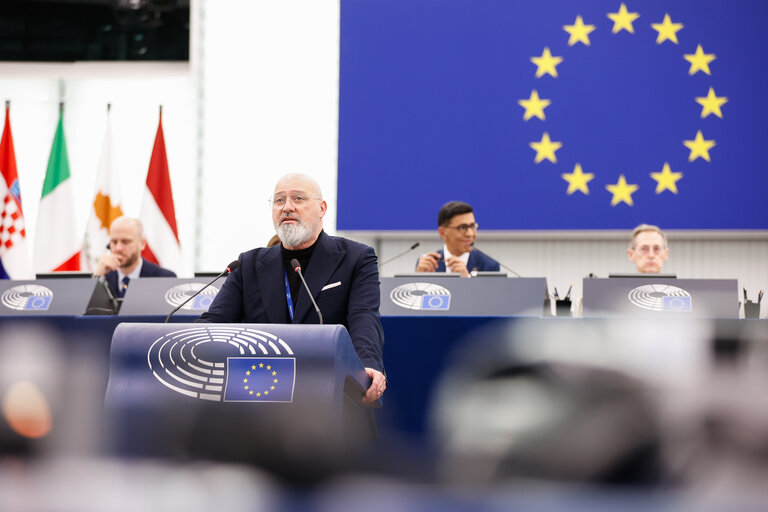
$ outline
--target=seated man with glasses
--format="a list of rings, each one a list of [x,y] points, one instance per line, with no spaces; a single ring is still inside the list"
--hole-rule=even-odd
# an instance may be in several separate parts
[[[438,232],[444,243],[443,249],[422,255],[417,262],[416,272],[457,272],[463,277],[470,277],[470,271],[500,271],[500,264],[488,256],[473,247],[477,235],[478,225],[475,220],[473,209],[469,204],[458,201],[454,201],[444,204],[438,215]]]
[[[202,322],[249,323],[340,324],[347,328],[355,350],[372,382],[362,401],[368,403],[378,400],[386,388],[382,354],[384,339],[379,313],[380,293],[377,258],[373,248],[345,238],[327,235],[323,229],[323,219],[327,208],[318,183],[308,175],[293,173],[284,176],[278,181],[271,201],[273,224],[281,243],[267,248],[258,248],[239,254],[240,267],[231,272],[207,311],[197,320]],[[299,262],[309,288],[323,317],[322,322],[314,308],[308,293],[291,263],[294,258]]]
[[[669,252],[667,245],[665,234],[657,226],[646,224],[641,224],[634,229],[627,253],[629,259],[635,263],[639,273],[660,273],[664,263],[668,258]]]

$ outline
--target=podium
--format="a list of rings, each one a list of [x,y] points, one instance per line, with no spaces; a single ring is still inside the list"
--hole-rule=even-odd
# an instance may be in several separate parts
[[[631,316],[654,317],[715,318],[738,318],[739,310],[737,279],[679,279],[649,275],[642,277],[627,277],[602,279],[598,278],[583,278],[583,316]]]
[[[345,328],[339,325],[239,324],[139,324],[123,323],[116,328],[112,339],[109,376],[105,402],[108,451],[114,455],[195,458],[270,464],[289,464],[295,458],[332,459],[375,436],[372,407],[360,401],[370,383]]]
[[[495,277],[462,278],[441,276],[440,273],[423,273],[413,276],[405,277],[381,278],[381,299],[380,312],[382,316],[530,316],[534,317],[551,316],[548,295],[546,278],[517,278]]]

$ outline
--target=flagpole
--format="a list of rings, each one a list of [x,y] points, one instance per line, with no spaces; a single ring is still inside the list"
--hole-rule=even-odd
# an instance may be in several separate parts
[[[111,103],[107,103],[107,112],[109,115],[111,108]]]
[[[160,121],[162,121],[163,106],[162,103],[159,107],[159,113]]]

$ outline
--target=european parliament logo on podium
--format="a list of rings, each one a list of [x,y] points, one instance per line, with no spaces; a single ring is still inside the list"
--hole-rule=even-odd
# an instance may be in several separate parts
[[[296,370],[295,359],[292,349],[284,340],[269,332],[239,326],[225,327],[201,326],[169,332],[153,342],[147,352],[148,369],[157,380],[169,389],[186,396],[203,400],[231,402],[292,402]]]

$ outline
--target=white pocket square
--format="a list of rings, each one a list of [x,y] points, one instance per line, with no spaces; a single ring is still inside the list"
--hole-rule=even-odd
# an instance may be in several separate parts
[[[337,282],[329,284],[325,286],[320,290],[321,292],[327,290],[341,285],[341,281],[337,281]]]

